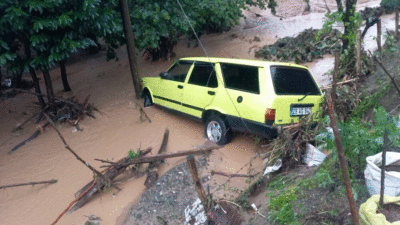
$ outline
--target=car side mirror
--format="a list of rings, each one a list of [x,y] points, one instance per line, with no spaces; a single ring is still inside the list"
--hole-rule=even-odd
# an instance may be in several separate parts
[[[161,78],[166,79],[168,76],[168,72],[161,72],[159,75]]]

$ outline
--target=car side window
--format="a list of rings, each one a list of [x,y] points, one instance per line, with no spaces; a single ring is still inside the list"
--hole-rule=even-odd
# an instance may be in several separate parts
[[[168,72],[168,74],[166,78],[164,79],[180,82],[184,82],[186,78],[187,74],[193,63],[194,62],[186,61],[180,61],[174,65]]]
[[[214,67],[211,63],[195,63],[195,65],[188,82],[190,84],[213,88],[218,87],[217,77],[215,72]]]
[[[259,69],[258,67],[242,65],[228,64],[224,63],[221,64],[221,68],[226,88],[239,90],[257,94],[260,94],[259,81]]]

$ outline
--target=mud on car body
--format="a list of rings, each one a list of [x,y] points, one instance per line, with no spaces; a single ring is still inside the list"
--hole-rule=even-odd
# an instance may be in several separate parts
[[[155,104],[183,113],[197,119],[202,120],[205,124],[205,132],[208,139],[220,145],[228,143],[232,136],[232,131],[249,132],[267,138],[274,138],[278,134],[274,125],[281,125],[297,123],[302,116],[318,112],[323,96],[321,90],[307,67],[294,64],[262,61],[219,58],[198,58],[183,58],[174,63],[167,72],[162,72],[159,77],[149,77],[143,78],[143,94],[145,107]]]

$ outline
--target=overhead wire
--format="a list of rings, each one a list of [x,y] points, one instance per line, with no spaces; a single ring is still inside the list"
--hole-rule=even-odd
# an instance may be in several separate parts
[[[202,43],[194,29],[190,21],[181,4],[179,0],[176,0],[182,11],[186,19],[196,38],[196,39],[200,45],[206,56],[212,66],[216,74],[216,71],[215,66],[208,54]],[[239,117],[244,125],[245,125],[246,129],[251,133],[251,131],[243,119],[233,100],[228,91],[226,87],[224,87],[224,89],[226,92],[231,102],[239,116]],[[220,82],[222,85],[223,83],[217,75],[216,76],[216,77]],[[211,70],[210,76],[208,80],[210,80],[211,74],[212,76],[212,72]]]

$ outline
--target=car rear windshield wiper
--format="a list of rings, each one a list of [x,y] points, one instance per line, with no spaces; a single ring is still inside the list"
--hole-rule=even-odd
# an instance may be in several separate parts
[[[304,99],[313,92],[309,92],[305,94],[302,98],[298,99],[298,101],[302,101]]]

